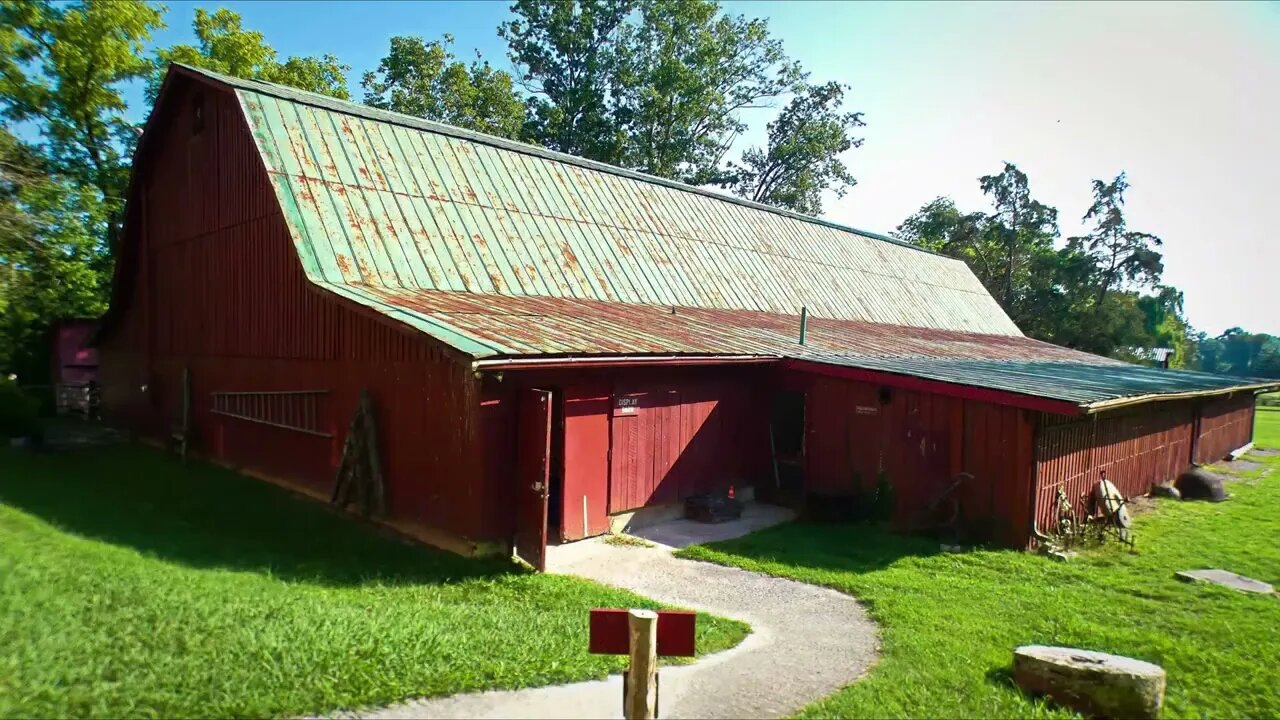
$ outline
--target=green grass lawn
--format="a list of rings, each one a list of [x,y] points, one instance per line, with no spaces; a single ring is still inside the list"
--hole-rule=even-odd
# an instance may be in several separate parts
[[[316,713],[484,688],[533,686],[599,677],[622,668],[624,658],[586,653],[587,611],[593,607],[656,607],[640,597],[571,578],[526,573],[505,562],[467,560],[400,542],[269,485],[209,466],[182,464],[149,449],[126,447],[41,456],[0,447],[0,717],[256,716]],[[721,650],[739,642],[748,630],[742,623],[700,616],[699,652]]]
[[[867,678],[802,711],[805,717],[1038,717],[1070,714],[1022,696],[1008,681],[1013,648],[1034,643],[1075,646],[1131,656],[1158,663],[1168,671],[1165,717],[1280,717],[1280,599],[1179,582],[1172,577],[1176,570],[1221,567],[1280,586],[1280,458],[1267,458],[1265,466],[1230,484],[1231,499],[1224,504],[1160,501],[1155,511],[1137,517],[1137,553],[1106,547],[1065,564],[1015,550],[940,554],[936,542],[900,537],[864,527],[794,523],[714,545],[687,549],[683,555],[837,588],[863,600],[882,627],[883,659]],[[1255,438],[1260,447],[1280,447],[1280,408],[1259,410]]]

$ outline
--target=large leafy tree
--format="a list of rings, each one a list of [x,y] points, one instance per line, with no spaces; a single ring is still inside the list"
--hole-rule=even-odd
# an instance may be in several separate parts
[[[1188,366],[1195,362],[1196,349],[1182,311],[1182,296],[1176,289],[1159,285],[1160,258],[1149,235],[1128,231],[1122,215],[1124,176],[1111,183],[1094,182],[1095,202],[1084,217],[1097,220],[1097,230],[1088,238],[1074,238],[1059,247],[1057,242],[1057,210],[1034,199],[1027,176],[1008,162],[1001,173],[978,179],[993,206],[990,212],[962,213],[949,198],[937,198],[906,219],[894,232],[898,237],[930,250],[963,259],[1024,332],[1033,337],[1096,353],[1137,360],[1149,355],[1145,350],[1159,346],[1174,349],[1173,366]]]
[[[994,208],[988,219],[990,231],[986,236],[993,241],[999,255],[993,266],[994,276],[983,280],[1007,308],[1014,306],[1018,300],[1019,288],[1026,285],[1031,265],[1030,258],[1051,248],[1058,233],[1057,210],[1032,198],[1028,176],[1012,163],[1006,162],[1001,173],[981,177],[979,181],[982,191],[990,198]]]
[[[18,141],[9,131],[0,134],[0,218],[0,291],[5,309],[0,324],[0,365],[27,378],[44,376],[42,329],[58,317],[99,314],[105,304],[110,267],[110,240],[120,216],[128,178],[127,160],[136,137],[120,90],[125,84],[146,77],[152,68],[143,51],[152,31],[163,26],[160,8],[143,2],[96,0],[68,3],[4,0],[0,2],[0,110],[8,122],[20,124],[38,140],[29,145]]]
[[[619,53],[618,43],[619,31],[625,19],[635,6],[635,0],[515,0],[510,9],[514,18],[500,25],[497,33],[508,42],[510,59],[517,69],[520,83],[530,95],[529,139],[552,149],[604,162],[617,163],[621,161],[624,133],[615,116],[615,99],[611,94]]]
[[[519,139],[523,132],[526,108],[523,99],[516,93],[514,79],[510,74],[478,59],[468,64],[458,60],[451,50],[453,36],[446,34],[442,40],[427,41],[417,36],[396,36],[391,39],[388,53],[381,61],[375,71],[367,72],[362,79],[365,103],[378,108],[411,115],[512,139]]]
[[[269,45],[261,32],[243,29],[241,15],[223,7],[211,13],[201,8],[196,10],[192,28],[197,40],[197,45],[179,44],[155,52],[154,67],[147,89],[149,99],[154,100],[168,63],[176,62],[236,77],[278,83],[342,99],[349,99],[346,76],[351,68],[339,62],[335,56],[328,54],[316,56],[292,56],[281,62],[277,51]]]
[[[841,157],[844,152],[862,144],[862,139],[851,136],[863,124],[862,113],[841,111],[846,86],[835,82],[825,84],[805,87],[768,125],[768,145],[764,148],[750,148],[743,153],[741,163],[730,163],[728,184],[736,194],[759,202],[813,215],[821,214],[823,193],[829,190],[841,198],[856,181]]]
[[[530,94],[531,115],[527,128],[529,139],[554,149],[679,180],[702,183],[719,178],[721,164],[734,139],[744,130],[741,111],[766,104],[797,87],[803,76],[798,65],[785,57],[780,41],[770,35],[766,21],[727,14],[713,0],[517,0],[511,7],[514,18],[499,27],[522,84]]]
[[[1069,242],[1092,257],[1099,270],[1096,306],[1100,311],[1108,294],[1128,284],[1143,286],[1155,286],[1159,282],[1163,269],[1162,257],[1157,248],[1162,245],[1161,239],[1151,234],[1129,230],[1124,213],[1124,194],[1129,186],[1123,172],[1109,183],[1094,179],[1092,186],[1094,201],[1083,217],[1083,222],[1094,222],[1094,229],[1088,236],[1072,238]]]
[[[620,33],[612,93],[617,117],[627,140],[622,160],[629,166],[652,174],[698,184],[717,178],[722,161],[735,139],[747,128],[740,115],[746,109],[766,106],[787,92],[797,90],[804,77],[799,65],[786,57],[780,40],[770,35],[766,21],[727,14],[714,0],[641,0],[633,21],[624,25]],[[807,95],[811,101],[820,98],[823,91]]]
[[[107,207],[101,217],[112,217],[119,211],[127,179],[127,158],[135,138],[133,128],[125,115],[126,105],[120,90],[126,83],[146,76],[151,68],[142,51],[153,30],[163,27],[161,9],[148,3],[132,1],[90,0],[70,4],[28,0],[0,0],[0,108],[9,120],[32,124],[42,139],[41,149],[52,171],[73,177],[96,190]]]

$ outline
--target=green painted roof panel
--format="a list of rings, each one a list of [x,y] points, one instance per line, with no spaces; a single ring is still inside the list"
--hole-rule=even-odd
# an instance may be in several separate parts
[[[712,192],[520,144],[283,87],[190,70],[235,87],[297,243],[309,275],[317,282],[365,284],[393,290],[444,290],[512,296],[561,297],[624,303],[791,313],[806,305],[812,316],[1017,336],[1019,331],[963,263],[878,236]]]

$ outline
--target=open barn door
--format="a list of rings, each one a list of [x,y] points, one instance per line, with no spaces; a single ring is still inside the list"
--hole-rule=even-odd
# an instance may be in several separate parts
[[[523,389],[520,394],[518,408],[516,520],[513,547],[515,555],[540,571],[545,570],[545,558],[546,554],[552,408],[550,391],[538,389]]]

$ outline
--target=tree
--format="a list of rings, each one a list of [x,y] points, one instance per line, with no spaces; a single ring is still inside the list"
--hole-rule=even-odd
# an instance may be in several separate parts
[[[197,45],[180,44],[155,51],[154,70],[148,82],[147,95],[149,101],[154,101],[169,63],[179,63],[245,79],[259,80],[281,84],[342,99],[349,99],[346,76],[351,67],[341,63],[332,55],[291,57],[282,63],[278,61],[278,52],[267,44],[262,32],[243,29],[241,15],[222,7],[211,14],[202,8],[196,10],[192,29],[198,41]]]
[[[0,134],[0,289],[4,310],[0,320],[0,366],[23,377],[42,377],[46,374],[44,328],[61,317],[95,315],[104,310],[111,267],[110,240],[123,206],[128,176],[127,161],[136,139],[120,89],[124,84],[147,76],[152,67],[142,53],[152,31],[163,26],[160,8],[146,3],[99,0],[65,3],[4,0],[0,2],[0,108],[7,120],[29,126],[40,140],[32,145],[23,144],[7,131]]]
[[[530,118],[526,132],[530,139],[549,148],[603,162],[618,163],[621,159],[623,133],[612,113],[610,91],[616,62],[618,31],[627,15],[634,8],[635,0],[515,0],[510,9],[515,18],[500,25],[497,33],[508,42],[510,60],[517,69],[520,83],[530,94]]]
[[[725,14],[714,0],[518,0],[510,7],[516,17],[499,27],[522,85],[530,93],[531,117],[526,129],[531,140],[560,151],[692,183],[704,183],[718,178],[721,162],[736,136],[744,129],[739,113],[796,89],[803,76],[798,65],[786,58],[780,42],[769,35],[766,21]]]
[[[110,259],[98,233],[106,222],[102,215],[106,208],[93,185],[83,185],[78,179],[54,174],[49,163],[36,149],[22,143],[7,131],[0,131],[0,311],[0,371],[18,373],[22,379],[42,378],[47,371],[47,344],[43,333],[51,321],[64,317],[93,316],[104,310]]]
[[[1266,334],[1252,334],[1238,327],[1228,329],[1214,339],[1201,331],[1196,338],[1200,370],[1242,377],[1280,378],[1280,338]]]
[[[830,189],[840,198],[856,181],[840,156],[849,149],[861,146],[863,140],[849,135],[853,130],[864,125],[861,113],[840,111],[846,86],[834,81],[823,85],[807,86],[768,125],[768,144],[766,148],[750,148],[743,153],[741,164],[730,163],[728,186],[737,194],[755,201],[812,215],[821,214],[823,192]]]
[[[716,179],[723,158],[738,135],[747,128],[739,116],[744,109],[768,106],[774,98],[798,89],[805,76],[799,65],[786,57],[780,40],[770,36],[766,20],[726,15],[714,0],[641,0],[636,19],[621,28],[611,92],[617,118],[627,140],[622,160],[629,166],[654,175],[700,184]]]
[[[1079,238],[1055,248],[1057,210],[1033,199],[1026,174],[1008,162],[1000,174],[979,178],[980,185],[993,204],[992,212],[963,213],[949,198],[937,198],[906,219],[894,232],[897,237],[927,249],[964,260],[1019,327],[1029,336],[1089,352],[1136,360],[1152,347],[1173,347],[1175,367],[1194,363],[1197,351],[1182,313],[1182,295],[1175,289],[1155,284],[1151,274],[1134,273],[1131,268],[1151,266],[1128,262],[1122,250],[1113,256],[1106,241],[1095,246]],[[1086,217],[1111,217],[1107,227],[1115,228],[1115,213],[1106,203],[1122,202],[1123,177],[1110,186],[1098,183],[1106,201],[1097,199]],[[1132,289],[1121,282],[1143,277],[1147,283]],[[1139,292],[1149,286],[1154,292]]]
[[[151,67],[142,52],[153,30],[163,27],[161,9],[147,3],[92,0],[68,4],[26,0],[3,0],[0,4],[0,108],[10,121],[32,123],[42,139],[42,149],[50,169],[96,189],[105,208],[95,214],[104,221],[115,218],[122,206],[128,171],[126,161],[135,140],[133,128],[125,116],[126,104],[119,90],[123,84],[146,76]],[[105,224],[95,229],[105,243],[107,231]]]
[[[982,213],[963,213],[949,197],[937,197],[903,221],[891,234],[901,240],[930,251],[964,260],[983,283],[987,284],[987,278],[995,278],[995,261],[988,257],[986,243],[980,242],[986,229],[987,217]]]
[[[450,49],[454,38],[447,33],[442,40],[426,41],[422,37],[398,36],[392,38],[387,56],[382,59],[377,69],[364,75],[362,82],[365,105],[415,116],[512,139],[521,138],[526,116],[525,102],[515,92],[514,79],[508,72],[494,69],[489,63],[477,60],[468,65],[456,59]]]
[[[1099,180],[1093,180],[1093,203],[1082,218],[1083,222],[1094,221],[1094,230],[1088,236],[1073,238],[1069,241],[1077,247],[1082,248],[1094,259],[1100,271],[1095,308],[1102,309],[1106,295],[1129,283],[1135,283],[1141,286],[1155,286],[1159,281],[1163,270],[1162,257],[1156,249],[1163,242],[1154,235],[1129,230],[1123,213],[1124,195],[1129,186],[1124,173],[1120,173],[1110,184]]]
[[[1000,251],[999,270],[1001,274],[993,291],[1007,309],[1015,304],[1019,283],[1025,279],[1029,264],[1026,260],[1032,255],[1050,248],[1058,234],[1057,210],[1031,198],[1028,176],[1011,163],[1006,162],[1001,173],[979,178],[981,190],[991,198],[995,211],[989,216]]]

